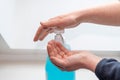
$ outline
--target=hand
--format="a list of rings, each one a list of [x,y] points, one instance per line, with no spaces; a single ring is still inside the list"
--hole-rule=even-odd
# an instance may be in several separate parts
[[[34,38],[34,41],[41,40],[43,40],[48,34],[53,32],[55,30],[52,28],[63,29],[75,27],[81,23],[92,23],[105,25],[109,25],[120,26],[120,18],[119,14],[120,12],[119,8],[120,6],[120,2],[119,4],[118,2],[113,4],[102,6],[100,6],[88,9],[77,11],[67,14],[58,16],[59,17],[52,18],[45,22],[41,22],[40,24],[41,24],[38,29]]]
[[[77,20],[77,15],[74,13],[68,13],[70,14],[63,15],[53,18],[52,18],[45,22],[41,22],[40,24],[41,24],[38,29],[34,38],[34,41],[41,40],[43,40],[48,34],[53,32],[54,30],[54,28],[59,29],[71,28],[76,26],[80,24],[79,23]]]
[[[92,71],[95,71],[96,66],[101,59],[101,58],[98,57],[94,55],[87,51],[72,51],[68,50],[61,45],[60,43],[53,40],[49,42],[47,46],[48,54],[50,58],[50,59],[53,63],[54,64],[62,70],[71,71],[76,70],[80,68],[84,68],[88,69]]]

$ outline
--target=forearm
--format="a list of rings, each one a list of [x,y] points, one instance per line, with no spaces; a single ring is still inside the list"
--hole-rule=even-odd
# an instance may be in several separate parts
[[[104,6],[102,6],[98,7],[85,10],[76,12],[78,22],[79,21],[85,23],[92,23],[105,25],[109,25],[120,26],[120,3],[119,2],[117,3],[111,4]]]

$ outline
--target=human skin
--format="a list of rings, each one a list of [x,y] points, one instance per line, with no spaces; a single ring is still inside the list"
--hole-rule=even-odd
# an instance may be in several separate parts
[[[99,62],[100,62],[101,58],[92,54],[90,53],[92,52],[86,51],[80,51],[76,50],[72,51],[67,49],[63,46],[62,45],[61,43],[54,41],[56,40],[53,40],[49,41],[49,42],[47,46],[48,56],[49,54],[50,59],[53,63],[54,64],[62,70],[69,71],[77,70],[78,69],[83,68],[88,69],[94,72],[95,72],[96,67]]]
[[[40,22],[40,25],[35,35],[34,40],[34,41],[43,40],[48,34],[53,32],[54,30],[54,28],[60,29],[64,29],[71,28],[75,27],[81,23],[92,23],[105,25],[109,25],[120,26],[120,2],[115,3],[102,6],[100,6],[84,10],[81,10],[77,11],[62,15],[49,19],[48,21]]]

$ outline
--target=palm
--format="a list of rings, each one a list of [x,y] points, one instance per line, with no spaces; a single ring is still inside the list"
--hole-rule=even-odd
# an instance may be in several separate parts
[[[76,60],[80,58],[77,56],[81,55],[79,53],[78,55],[79,51],[70,51],[63,47],[60,43],[54,41],[50,41],[52,42],[49,42],[47,47],[48,51],[48,53],[52,62],[61,69],[64,70],[64,68],[68,69],[69,70],[75,70],[79,68],[81,68],[77,65],[79,62],[79,60]],[[66,67],[70,67],[71,68],[66,68]]]

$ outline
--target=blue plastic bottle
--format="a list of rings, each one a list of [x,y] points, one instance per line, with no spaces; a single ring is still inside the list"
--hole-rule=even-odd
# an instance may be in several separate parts
[[[75,80],[75,72],[73,71],[69,72],[65,71],[63,71],[58,68],[50,61],[49,56],[46,61],[46,68],[45,66],[46,74],[46,80]],[[67,44],[66,46],[63,42],[63,39],[61,33],[62,32],[57,32],[55,36],[55,40],[56,40],[62,43],[63,44],[64,44],[64,45],[67,49],[71,49],[70,48]]]

